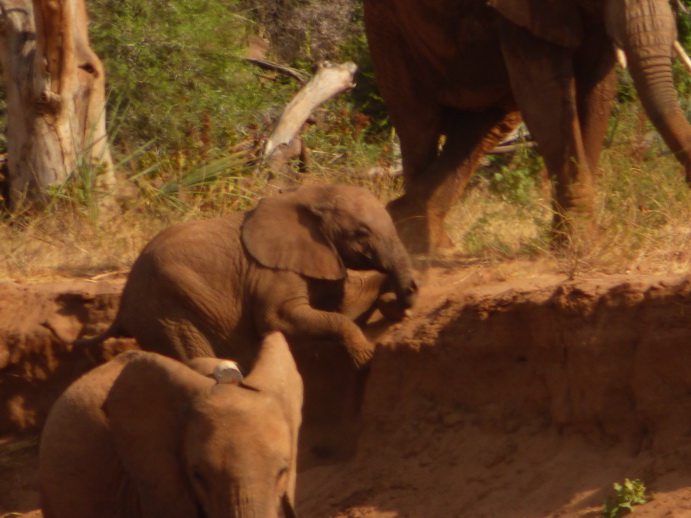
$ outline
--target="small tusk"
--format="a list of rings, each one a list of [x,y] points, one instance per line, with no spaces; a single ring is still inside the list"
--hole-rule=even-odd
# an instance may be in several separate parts
[[[218,384],[238,384],[244,379],[237,363],[230,360],[226,360],[218,363],[214,368],[212,375]]]
[[[617,47],[615,47],[616,57],[617,61],[618,61],[622,68],[626,69],[627,67],[627,60],[625,52],[621,48]]]
[[[678,56],[681,60],[685,66],[687,70],[691,73],[691,60],[683,47],[677,39],[674,43],[674,48]]]

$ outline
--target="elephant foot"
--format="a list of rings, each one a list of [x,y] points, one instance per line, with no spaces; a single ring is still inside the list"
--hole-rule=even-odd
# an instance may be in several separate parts
[[[561,252],[567,252],[581,254],[588,252],[591,248],[598,235],[598,230],[595,224],[593,215],[590,211],[582,212],[572,210],[570,211],[556,211],[552,220],[551,239],[551,244],[554,251]]]
[[[386,319],[394,322],[398,322],[403,320],[408,315],[410,311],[409,307],[403,307],[400,303],[395,293],[391,292],[385,292],[378,300],[376,304],[377,309],[379,310]]]
[[[453,247],[453,243],[443,227],[443,216],[436,216],[419,204],[412,204],[403,196],[387,204],[387,209],[393,220],[400,238],[409,253],[426,255]]]
[[[363,347],[349,347],[348,352],[356,367],[360,368],[367,364],[372,358],[374,353],[374,346],[368,342],[367,344],[367,348]]]

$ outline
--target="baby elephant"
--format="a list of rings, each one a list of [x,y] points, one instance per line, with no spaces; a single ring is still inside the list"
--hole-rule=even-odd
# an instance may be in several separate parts
[[[343,346],[357,364],[361,365],[371,357],[374,348],[354,322],[359,312],[367,312],[386,288],[395,293],[395,310],[387,313],[402,315],[413,305],[417,292],[410,260],[383,205],[366,189],[344,185],[323,185],[303,187],[261,200],[255,208],[247,212],[209,220],[180,223],[163,231],[147,244],[134,264],[124,289],[117,316],[108,330],[99,336],[76,342],[82,344],[95,344],[110,336],[128,336],[136,338],[142,348],[184,360],[199,356],[215,356],[237,359],[243,366],[250,365],[261,336],[275,330],[283,332],[291,344],[306,340],[330,341]],[[348,275],[348,269],[383,272],[372,282],[353,282]]]
[[[260,517],[294,517],[293,504],[296,476],[296,451],[303,393],[302,382],[284,337],[279,333],[272,333],[264,339],[252,371],[243,381],[234,368],[215,358],[197,358],[189,365],[154,353],[138,351],[127,352],[88,373],[71,385],[55,404],[47,420],[40,443],[39,474],[43,514],[47,518],[165,517],[169,518]]]

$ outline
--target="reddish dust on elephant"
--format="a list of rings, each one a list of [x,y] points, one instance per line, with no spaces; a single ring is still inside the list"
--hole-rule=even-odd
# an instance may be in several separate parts
[[[414,314],[402,322],[386,326],[374,316],[365,333],[378,344],[361,401],[360,417],[345,437],[328,426],[334,415],[319,415],[305,421],[300,445],[305,461],[298,468],[296,503],[300,517],[447,517],[530,518],[599,516],[614,482],[638,478],[654,493],[652,501],[637,508],[636,517],[691,516],[691,278],[679,276],[585,276],[570,280],[561,274],[497,273],[488,268],[454,268],[427,271]],[[86,326],[94,333],[109,323],[115,311],[123,280],[92,282],[66,280],[47,284],[4,283],[0,298],[1,375],[0,513],[38,509],[35,438],[51,402],[80,372],[133,345],[126,341],[106,340],[108,350],[82,351],[59,345]],[[327,436],[335,450],[353,435],[358,440],[334,455],[310,448]],[[338,378],[338,372],[330,372],[319,384]]]

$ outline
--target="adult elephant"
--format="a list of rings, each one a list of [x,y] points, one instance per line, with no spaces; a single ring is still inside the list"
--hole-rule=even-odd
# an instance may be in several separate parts
[[[77,342],[83,345],[97,343],[110,336],[130,336],[136,338],[142,348],[185,360],[199,356],[214,356],[237,359],[244,368],[250,367],[261,337],[272,331],[282,331],[292,345],[318,340],[343,346],[355,363],[361,365],[371,357],[374,349],[355,322],[362,313],[367,314],[382,292],[390,288],[396,294],[395,303],[387,302],[388,312],[401,315],[413,304],[417,290],[409,257],[384,206],[366,189],[344,185],[305,186],[261,201],[249,212],[208,220],[180,223],[163,231],[147,244],[133,265],[113,324],[99,336]],[[348,270],[377,270],[385,275],[371,275],[372,282],[348,274]]]
[[[285,339],[277,332],[265,338],[253,371],[240,383],[225,383],[220,359],[198,358],[189,365],[154,353],[139,351],[128,352],[89,372],[70,386],[54,405],[42,433],[39,460],[39,475],[42,507],[45,518],[185,517],[288,518],[295,516],[293,509],[296,474],[296,454],[298,430],[301,422],[302,382]]]
[[[428,252],[450,243],[442,226],[445,215],[464,188],[480,157],[487,153],[523,119],[538,144],[554,186],[554,233],[563,237],[566,230],[587,238],[593,226],[594,201],[592,172],[596,169],[615,93],[615,44],[624,50],[637,91],[649,117],[684,168],[687,181],[691,182],[691,129],[678,104],[672,81],[671,60],[676,33],[675,18],[667,0],[365,0],[365,25],[377,80],[400,140],[406,192],[388,206],[405,244],[414,252]],[[440,136],[446,139],[440,150]]]

